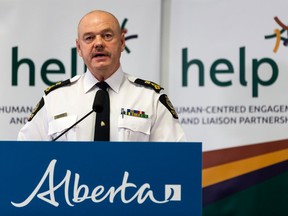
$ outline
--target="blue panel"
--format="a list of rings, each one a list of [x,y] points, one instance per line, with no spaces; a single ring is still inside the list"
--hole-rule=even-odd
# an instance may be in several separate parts
[[[24,216],[39,215],[43,216],[47,215],[65,215],[74,216],[97,215],[114,216],[119,215],[132,216],[163,215],[167,216],[186,215],[200,216],[202,203],[201,180],[202,152],[201,143],[180,143],[126,142],[122,143],[113,142],[16,142],[2,141],[0,145],[0,168],[1,172],[0,185],[0,215],[7,216],[18,215]]]

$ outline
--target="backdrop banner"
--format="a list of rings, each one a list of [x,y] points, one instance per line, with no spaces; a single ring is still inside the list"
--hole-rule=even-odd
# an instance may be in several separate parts
[[[68,79],[73,76],[84,72],[84,65],[76,50],[75,40],[77,36],[77,25],[83,15],[95,9],[107,10],[115,15],[118,19],[122,28],[126,31],[126,47],[122,54],[122,67],[124,71],[137,77],[158,82],[160,78],[160,33],[161,1],[155,0],[140,1],[126,0],[99,0],[95,1],[85,0],[44,0],[40,1],[34,0],[0,0],[0,38],[0,57],[1,61],[0,68],[2,76],[0,80],[0,140],[15,140],[19,131],[42,96],[46,88],[56,82]],[[146,15],[149,10],[149,16]]]
[[[204,215],[284,215],[288,210],[286,203],[288,199],[287,169],[288,149],[287,133],[288,127],[288,99],[286,95],[288,78],[288,51],[287,24],[288,18],[286,10],[287,0],[277,0],[272,2],[268,0],[258,1],[204,0],[172,0],[170,24],[169,75],[169,93],[189,140],[203,142],[203,193]]]

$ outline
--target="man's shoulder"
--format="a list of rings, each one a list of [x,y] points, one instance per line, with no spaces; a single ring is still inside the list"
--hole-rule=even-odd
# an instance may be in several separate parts
[[[166,107],[171,114],[172,114],[173,118],[178,119],[178,116],[171,102],[166,94],[159,93],[165,88],[163,88],[158,84],[154,82],[134,77],[130,75],[128,75],[127,78],[130,82],[131,83],[138,87],[144,87],[144,88],[149,90],[152,91],[154,90],[158,96],[158,100]]]
[[[158,84],[154,82],[147,80],[146,80],[129,75],[127,75],[127,78],[131,84],[132,84],[136,87],[143,87],[150,90],[154,90],[156,93],[160,93],[164,88],[162,87]]]
[[[66,86],[70,86],[77,82],[80,79],[81,75],[77,75],[69,79],[62,81],[57,82],[54,84],[45,89],[44,92],[46,96],[53,91],[61,88]]]

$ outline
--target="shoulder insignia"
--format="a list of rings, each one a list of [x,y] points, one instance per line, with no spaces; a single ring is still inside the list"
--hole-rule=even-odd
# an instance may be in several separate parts
[[[159,99],[162,104],[169,110],[173,117],[173,118],[178,119],[178,116],[171,102],[166,94],[162,94]]]
[[[47,95],[54,90],[60,87],[61,87],[65,86],[71,83],[70,79],[60,82],[58,82],[44,90],[45,94]]]
[[[165,88],[163,88],[159,85],[155,83],[150,81],[144,80],[137,78],[134,82],[134,83],[142,85],[153,89],[158,93],[160,93],[160,91],[164,89]]]
[[[36,106],[33,110],[29,118],[28,117],[28,121],[31,121],[37,113],[44,105],[45,102],[44,101],[43,97],[42,97],[38,104]]]

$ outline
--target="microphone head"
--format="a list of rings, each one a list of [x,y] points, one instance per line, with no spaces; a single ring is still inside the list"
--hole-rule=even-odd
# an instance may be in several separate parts
[[[100,89],[101,90],[98,90],[95,96],[92,108],[94,112],[95,111],[97,113],[101,113],[103,111],[104,107],[105,97],[105,93],[104,91]]]

